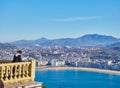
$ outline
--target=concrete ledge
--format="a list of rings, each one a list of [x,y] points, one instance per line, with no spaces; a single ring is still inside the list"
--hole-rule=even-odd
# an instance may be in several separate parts
[[[42,82],[24,82],[26,83],[21,83],[9,84],[5,85],[5,88],[42,88]]]

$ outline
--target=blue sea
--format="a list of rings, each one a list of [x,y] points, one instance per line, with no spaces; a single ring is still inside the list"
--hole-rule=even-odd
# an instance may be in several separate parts
[[[86,71],[74,70],[37,70],[36,72],[36,76],[35,80],[38,81],[43,82],[43,85],[47,86],[47,88],[120,88],[120,75],[109,74],[105,73],[93,72]]]

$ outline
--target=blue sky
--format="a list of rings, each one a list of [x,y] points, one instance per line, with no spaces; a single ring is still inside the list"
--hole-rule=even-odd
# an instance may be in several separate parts
[[[120,38],[120,0],[0,0],[0,42],[10,42],[18,40],[22,40],[24,39],[31,40],[38,39],[42,37],[45,37],[49,39],[68,38],[74,38],[82,36],[86,34],[96,34],[110,35],[115,37]]]

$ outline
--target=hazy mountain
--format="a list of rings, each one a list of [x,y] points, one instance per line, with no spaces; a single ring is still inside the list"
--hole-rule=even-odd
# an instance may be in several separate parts
[[[83,36],[78,38],[77,41],[79,41],[80,45],[89,46],[95,46],[102,45],[103,46],[115,43],[119,41],[117,38],[110,36],[103,35],[93,34],[87,34],[89,35],[85,35]]]
[[[48,39],[43,37],[44,38],[42,38],[35,40],[34,39],[34,44],[37,44],[35,43],[40,44],[48,41]]]
[[[112,47],[120,47],[120,42],[116,42],[118,43],[114,43],[108,46]]]
[[[15,46],[8,43],[0,43],[0,48],[14,48]]]
[[[120,51],[120,42],[118,42],[113,44],[112,44],[108,46],[109,48],[115,50]]]
[[[47,41],[47,39],[45,38],[40,38],[42,39],[32,40],[21,40],[10,43],[16,46],[26,46],[39,45],[42,43]]]
[[[27,46],[31,44],[33,44],[31,43],[35,41],[29,40],[20,40],[18,41],[12,42],[11,44],[18,46]]]
[[[103,35],[93,34],[87,34],[89,35],[85,35],[81,37],[75,38],[66,38],[56,39],[50,40],[45,38],[41,38],[36,40],[23,40],[12,42],[11,44],[19,46],[29,46],[33,45],[48,46],[52,46],[56,45],[60,46],[64,46],[68,45],[73,46],[104,46],[109,45],[115,43],[116,43],[120,40],[116,38],[115,37]]]

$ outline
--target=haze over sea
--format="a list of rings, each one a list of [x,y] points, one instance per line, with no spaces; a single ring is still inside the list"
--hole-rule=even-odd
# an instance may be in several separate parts
[[[120,88],[120,75],[109,74],[97,72],[84,71],[78,70],[37,70],[36,72],[36,76],[35,80],[38,81],[43,82],[43,85],[47,86],[47,88]]]

